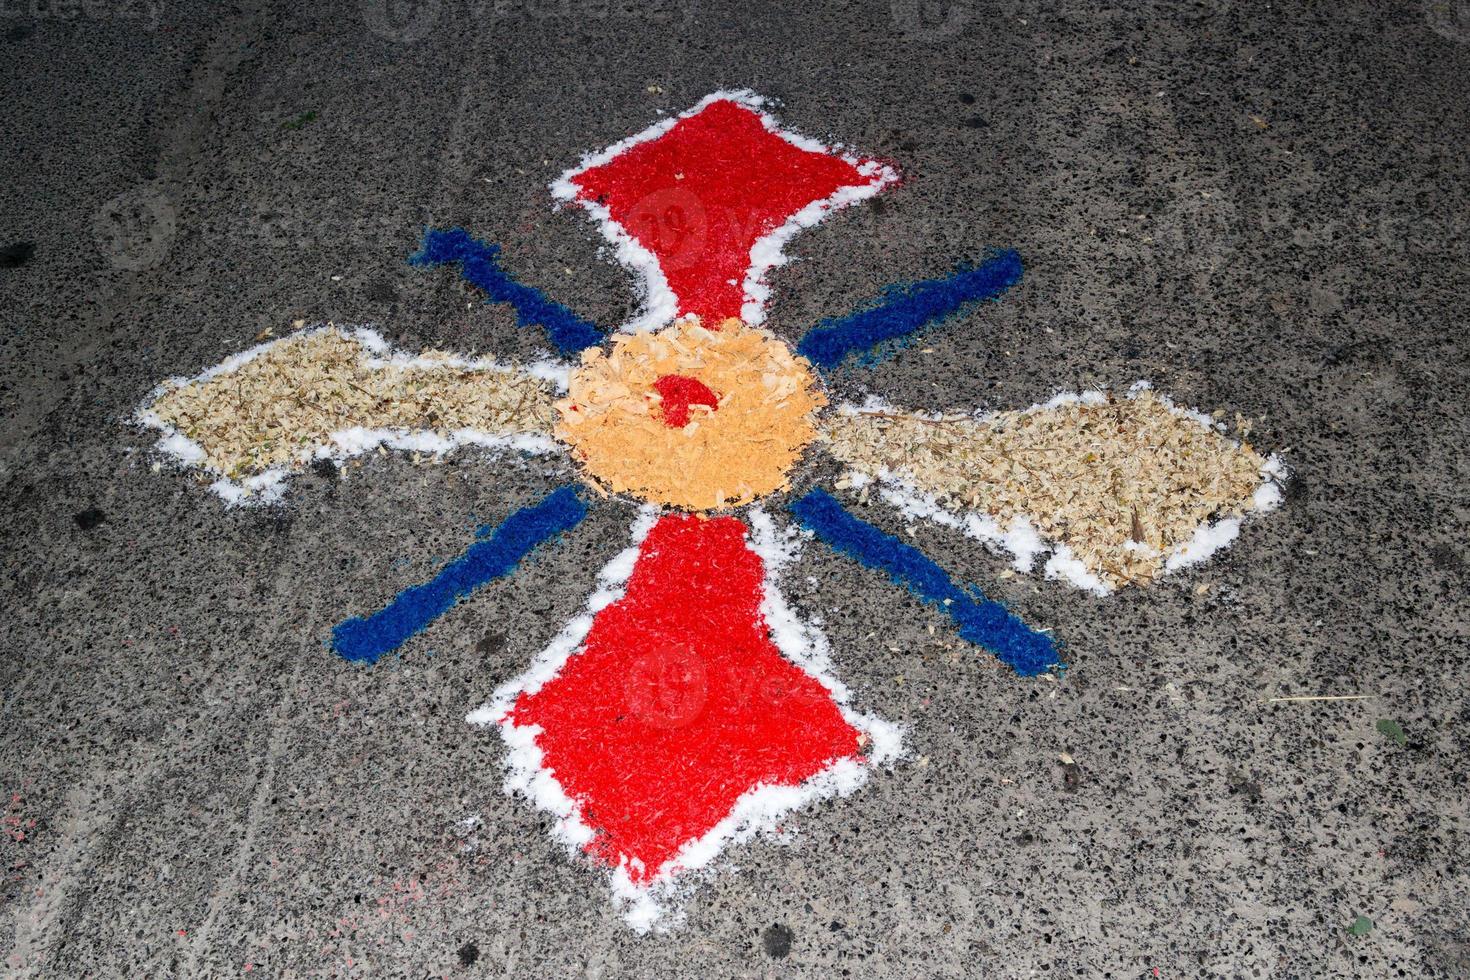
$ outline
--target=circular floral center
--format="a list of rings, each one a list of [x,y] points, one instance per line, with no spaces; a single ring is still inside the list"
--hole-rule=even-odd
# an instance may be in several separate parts
[[[827,403],[807,362],[770,333],[732,318],[711,329],[691,317],[658,331],[619,335],[608,350],[590,349],[570,381],[568,397],[558,403],[557,437],[569,444],[591,480],[607,490],[682,509],[702,511],[740,506],[787,486],[789,471],[815,436],[813,414]]]

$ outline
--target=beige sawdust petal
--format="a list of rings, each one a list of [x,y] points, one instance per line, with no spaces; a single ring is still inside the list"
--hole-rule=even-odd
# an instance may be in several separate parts
[[[1127,397],[1068,403],[977,418],[928,418],[900,412],[834,412],[823,421],[823,434],[833,455],[868,476],[892,475],[955,511],[972,510],[989,516],[1004,528],[1019,516],[1035,526],[1044,538],[1067,546],[1091,571],[1112,586],[1150,581],[1162,572],[1167,553],[1189,540],[1205,521],[1244,513],[1261,483],[1265,460],[1251,447],[1175,409],[1146,388]]]
[[[548,435],[553,423],[553,392],[545,382],[513,366],[467,365],[444,353],[429,351],[410,364],[381,359],[357,337],[330,326],[273,341],[240,366],[206,377],[168,384],[145,410],[145,417],[185,436],[203,452],[202,466],[231,479],[252,476],[279,465],[304,463],[321,447],[333,445],[333,434],[352,428],[434,433],[444,437],[464,429],[497,436]]]

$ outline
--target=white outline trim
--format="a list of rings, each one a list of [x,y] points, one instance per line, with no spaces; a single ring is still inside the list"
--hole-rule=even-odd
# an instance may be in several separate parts
[[[579,198],[575,178],[589,169],[608,163],[635,145],[656,139],[671,130],[679,121],[697,115],[715,101],[731,101],[756,113],[767,130],[799,149],[836,156],[857,168],[869,183],[841,187],[826,199],[812,202],[753,244],[742,287],[745,298],[740,316],[749,324],[762,324],[771,290],[766,278],[770,270],[790,261],[782,249],[799,231],[815,226],[832,212],[871,197],[899,180],[899,173],[887,164],[845,153],[841,144],[828,145],[784,128],[766,109],[776,104],[748,89],[714,91],[686,111],[663,120],[598,152],[588,154],[549,185],[556,201],[575,203],[585,209],[614,248],[617,260],[637,276],[644,309],[620,329],[627,331],[655,330],[692,311],[682,308],[655,256],[619,223],[612,218],[607,206]]]
[[[903,728],[849,707],[850,691],[833,676],[828,640],[815,625],[799,620],[777,588],[780,568],[791,560],[802,537],[794,530],[779,531],[761,508],[750,508],[748,542],[765,566],[761,612],[780,652],[828,689],[844,719],[867,737],[868,754],[863,758],[844,758],[796,786],[756,786],[740,796],[728,815],[702,837],[689,840],[646,884],[634,884],[626,865],[606,871],[614,903],[628,925],[640,934],[675,927],[682,917],[675,907],[691,890],[690,872],[706,871],[728,845],[744,843],[760,832],[775,834],[784,815],[820,799],[851,794],[865,782],[870,769],[879,764],[891,767],[902,754]],[[543,754],[535,742],[541,726],[516,726],[506,718],[521,692],[534,693],[552,679],[582,646],[596,613],[622,597],[643,540],[660,515],[653,507],[643,507],[631,530],[632,544],[604,567],[586,610],[570,621],[526,672],[500,686],[486,705],[466,715],[470,725],[497,727],[508,748],[505,792],[524,795],[538,808],[556,817],[551,833],[576,858],[595,833],[582,819],[580,808],[544,764]]]
[[[455,429],[444,438],[432,432],[401,429],[370,429],[358,426],[331,432],[329,444],[315,447],[292,463],[273,466],[254,476],[233,481],[205,462],[204,448],[158,416],[151,408],[167,392],[188,385],[202,383],[235,371],[278,344],[329,331],[361,345],[366,355],[364,364],[373,370],[393,366],[407,370],[429,370],[440,368],[511,373],[523,372],[548,383],[560,393],[566,390],[570,367],[550,360],[524,365],[507,365],[492,358],[470,359],[454,356],[433,357],[396,352],[382,336],[369,327],[344,328],[329,324],[268,341],[236,354],[193,377],[174,377],[155,387],[132,417],[133,423],[162,433],[155,450],[174,458],[180,465],[204,470],[219,477],[208,486],[230,506],[265,506],[283,500],[286,480],[304,464],[320,459],[344,460],[383,448],[438,455],[469,446],[543,454],[563,448],[548,436],[518,434],[509,436],[472,428]]]
[[[1113,593],[1116,588],[1097,576],[1077,558],[1066,544],[1045,539],[1031,515],[1018,514],[1004,530],[993,517],[980,511],[951,509],[895,472],[883,467],[875,476],[850,468],[842,477],[851,487],[862,488],[876,480],[878,495],[910,522],[924,520],[960,531],[995,552],[1010,555],[1016,571],[1031,574],[1037,558],[1047,554],[1043,569],[1044,578],[1061,580],[1100,597]],[[1243,515],[1202,522],[1189,540],[1175,545],[1164,558],[1163,575],[1203,562],[1230,545],[1238,535],[1246,518],[1274,510],[1283,500],[1282,488],[1289,478],[1289,468],[1278,454],[1267,456],[1260,472],[1260,480]],[[1096,389],[1079,392],[1062,392],[1022,411],[1031,414],[1073,404],[1094,405],[1106,403],[1108,391]],[[1176,416],[1189,419],[1206,429],[1226,435],[1225,426],[1203,412],[1180,406],[1162,394],[1155,398]],[[839,413],[857,414],[865,410],[889,410],[886,402],[871,396],[861,408],[850,403],[836,407]],[[1135,398],[1139,392],[1152,389],[1151,382],[1139,381],[1130,386],[1124,397]],[[1001,412],[978,412],[973,418],[982,423]],[[936,419],[942,416],[911,412],[917,416]]]

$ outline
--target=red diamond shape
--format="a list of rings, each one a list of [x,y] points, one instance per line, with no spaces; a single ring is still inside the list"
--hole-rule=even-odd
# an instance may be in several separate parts
[[[670,125],[662,124],[601,155],[594,163],[567,174],[553,189],[584,204],[605,222],[604,231],[616,242],[628,237],[648,255],[623,258],[641,262],[650,280],[650,308],[668,318],[694,312],[708,323],[743,314],[751,322],[759,321],[766,289],[759,279],[768,267],[781,262],[780,242],[800,228],[818,221],[829,209],[870,195],[897,178],[894,171],[875,162],[844,157],[812,141],[782,133],[771,118],[758,110],[759,100],[748,94],[714,95]]]
[[[584,850],[609,866],[625,868],[634,885],[645,885],[669,869],[683,846],[712,832],[749,790],[764,786],[795,786],[860,752],[862,733],[845,719],[830,691],[817,679],[781,655],[762,616],[763,562],[746,544],[746,527],[734,517],[671,516],[660,519],[645,538],[622,599],[597,612],[583,645],[540,690],[519,695],[503,724],[540,729],[534,737],[544,767],[578,809],[579,820],[594,834]]]

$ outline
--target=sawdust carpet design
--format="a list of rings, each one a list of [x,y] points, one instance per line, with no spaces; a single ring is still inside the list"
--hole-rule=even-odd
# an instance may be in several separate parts
[[[1101,594],[1203,559],[1237,535],[1242,518],[1277,505],[1283,465],[1228,436],[1218,424],[1140,386],[1120,398],[1101,391],[1067,395],[1020,412],[944,417],[872,404],[829,406],[820,374],[1004,294],[1024,275],[1018,254],[1000,250],[941,279],[893,287],[863,310],[813,326],[793,348],[761,325],[784,244],[828,214],[897,185],[896,169],[783,130],[752,92],[722,92],[584,160],[552,185],[553,196],[587,211],[643,286],[643,310],[611,335],[502,270],[498,249],[461,229],[429,230],[414,263],[450,267],[549,339],[563,359],[522,366],[432,352],[399,354],[373,331],[319,327],[249,350],[194,378],[166,381],[139,412],[139,421],[162,431],[160,448],[207,475],[213,489],[234,505],[278,501],[291,474],[315,458],[345,458],[382,447],[437,455],[469,445],[537,453],[570,451],[588,487],[563,487],[503,520],[429,581],[337,626],[331,642],[342,658],[369,663],[400,646],[486,583],[509,574],[534,550],[572,528],[606,494],[643,502],[625,548],[609,561],[589,602],[521,676],[506,681],[468,721],[498,729],[508,747],[509,788],[554,815],[556,836],[608,872],[616,902],[640,932],[663,922],[676,894],[727,845],[774,826],[781,815],[818,797],[850,793],[901,752],[901,730],[854,707],[818,625],[802,621],[783,600],[779,575],[810,535],[925,599],[961,635],[1025,676],[1061,667],[1057,642],[907,544],[858,517],[829,492],[814,487],[784,505],[796,525],[782,526],[760,502],[785,490],[805,453],[825,450],[849,467],[836,488],[877,495],[910,519],[935,520],[1005,551],[1027,572],[1045,555],[1044,572]]]

